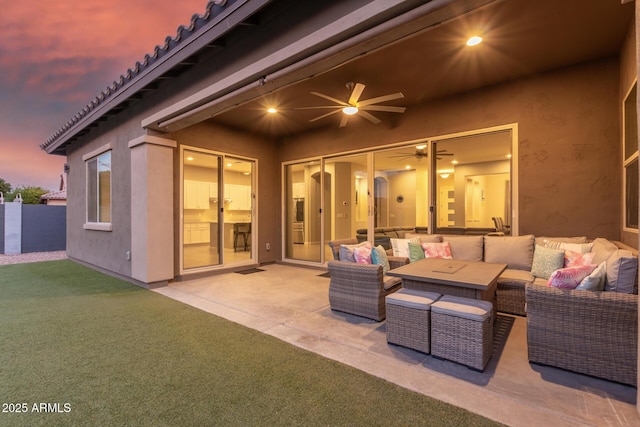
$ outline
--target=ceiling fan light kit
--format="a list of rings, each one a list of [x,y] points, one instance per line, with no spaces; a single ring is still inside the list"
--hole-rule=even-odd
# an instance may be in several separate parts
[[[360,97],[366,86],[361,83],[348,82],[346,85],[350,92],[349,100],[346,102],[322,93],[316,92],[310,92],[314,95],[330,101],[337,105],[325,105],[306,107],[300,107],[296,109],[332,109],[333,111],[321,115],[310,120],[311,123],[340,112],[344,114],[340,122],[340,127],[345,127],[350,116],[358,114],[376,125],[382,121],[367,111],[375,111],[399,113],[404,113],[405,107],[378,105],[381,103],[397,99],[405,98],[401,92],[395,93],[360,101]]]

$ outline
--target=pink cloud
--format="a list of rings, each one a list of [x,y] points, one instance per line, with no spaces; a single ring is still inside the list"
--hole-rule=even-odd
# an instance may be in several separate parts
[[[207,0],[113,0],[106,2],[89,2],[85,0],[59,0],[48,2],[29,0],[0,0],[0,25],[3,41],[0,45],[0,68],[3,74],[0,84],[0,177],[15,185],[38,185],[47,188],[56,188],[65,157],[47,155],[38,147],[47,137],[138,61],[142,61],[146,53],[152,53],[156,45],[163,45],[167,36],[175,37],[179,25],[188,26],[192,15],[205,13]]]

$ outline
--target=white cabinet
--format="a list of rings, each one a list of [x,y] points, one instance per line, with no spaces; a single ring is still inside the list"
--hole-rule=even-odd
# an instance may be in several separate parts
[[[292,187],[293,193],[293,197],[294,199],[298,199],[305,198],[305,186],[304,182],[299,182],[301,183],[293,183]]]
[[[228,210],[251,210],[251,186],[232,184],[225,184],[225,201],[227,204],[225,205]]]
[[[210,187],[210,183],[197,181],[192,181],[184,180],[184,209],[209,209]]]
[[[184,223],[184,244],[209,243],[210,239],[210,223]]]

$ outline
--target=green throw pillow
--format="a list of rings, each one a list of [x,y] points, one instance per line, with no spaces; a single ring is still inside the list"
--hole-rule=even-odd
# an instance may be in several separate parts
[[[410,262],[414,262],[425,258],[425,255],[424,250],[421,245],[422,244],[410,242],[408,243],[409,251],[409,256]]]
[[[552,273],[557,270],[563,268],[564,264],[564,250],[554,249],[538,245],[536,245],[535,248],[531,272],[534,276],[548,280]]]
[[[372,264],[382,265],[384,274],[385,273],[390,270],[390,266],[385,248],[379,245],[374,247],[371,253]]]

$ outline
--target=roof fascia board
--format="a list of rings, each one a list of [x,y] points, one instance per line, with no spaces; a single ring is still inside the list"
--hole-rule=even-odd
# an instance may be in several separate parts
[[[222,79],[211,85],[142,120],[142,127],[162,130],[161,123],[188,112],[211,100],[230,92],[234,89],[252,82],[257,83],[257,78],[267,70],[271,72],[288,65],[292,57],[308,56],[318,45],[318,40],[326,41],[338,38],[360,23],[373,19],[406,2],[406,0],[374,0],[318,30],[275,52],[255,62],[251,66]],[[439,0],[433,0],[429,3],[439,3]]]
[[[47,153],[51,154],[74,137],[81,131],[104,115],[113,108],[133,95],[181,62],[208,44],[233,30],[245,20],[273,0],[239,0],[223,11],[194,34],[159,58],[145,70],[128,83],[81,119],[62,135],[52,144],[46,147]]]

